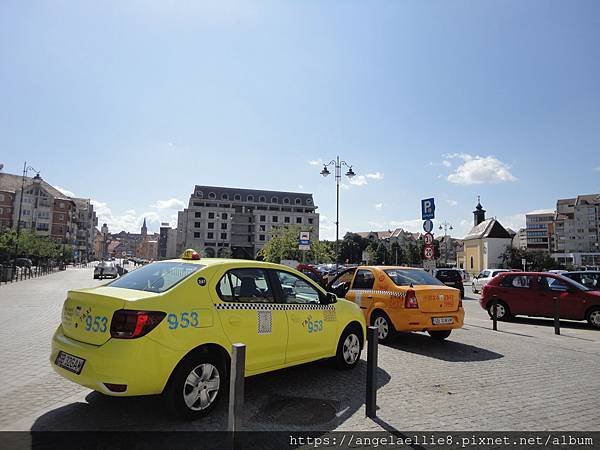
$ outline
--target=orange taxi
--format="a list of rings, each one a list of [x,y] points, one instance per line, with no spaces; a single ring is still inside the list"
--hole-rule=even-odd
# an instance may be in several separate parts
[[[425,271],[417,268],[390,266],[360,266],[339,273],[329,284],[330,290],[338,295],[356,303],[362,309],[368,324],[377,326],[379,340],[384,342],[390,340],[396,332],[425,331],[434,339],[442,340],[448,337],[453,329],[462,328],[464,321],[464,311],[459,290],[445,285]]]

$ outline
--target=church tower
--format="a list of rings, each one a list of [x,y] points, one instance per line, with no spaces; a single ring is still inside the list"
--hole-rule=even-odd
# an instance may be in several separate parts
[[[474,226],[478,225],[485,220],[485,215],[486,209],[485,211],[480,203],[480,198],[478,195],[478,203],[475,209],[475,211],[473,211],[474,217]]]
[[[147,232],[146,219],[144,218],[143,224],[141,228],[141,234],[142,240],[146,240],[145,239],[147,236]]]

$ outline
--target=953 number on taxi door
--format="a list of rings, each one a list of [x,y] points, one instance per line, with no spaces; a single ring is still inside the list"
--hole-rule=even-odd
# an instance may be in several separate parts
[[[189,312],[182,312],[178,315],[174,313],[168,313],[167,320],[169,329],[174,330],[180,328],[186,328],[190,327],[199,328],[199,321],[198,312],[194,311]]]
[[[323,331],[323,321],[321,320],[318,320],[314,321],[308,321],[307,326],[308,332],[310,333]]]

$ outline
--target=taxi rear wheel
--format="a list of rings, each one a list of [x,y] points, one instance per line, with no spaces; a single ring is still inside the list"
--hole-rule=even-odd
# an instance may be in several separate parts
[[[440,330],[438,331],[428,331],[428,333],[432,339],[437,340],[443,340],[449,337],[451,333],[451,330]]]
[[[215,408],[226,389],[227,381],[226,371],[221,359],[207,352],[190,356],[177,367],[163,395],[170,411],[175,415],[188,420],[193,420],[205,416]]]
[[[353,368],[359,363],[363,340],[362,339],[362,333],[358,325],[354,326],[351,325],[345,329],[341,336],[339,341],[335,358],[335,365],[341,369],[349,369]]]
[[[385,343],[390,341],[395,335],[396,331],[392,323],[389,318],[385,313],[380,311],[376,311],[373,315],[371,321],[373,326],[377,327],[377,333],[379,342]]]

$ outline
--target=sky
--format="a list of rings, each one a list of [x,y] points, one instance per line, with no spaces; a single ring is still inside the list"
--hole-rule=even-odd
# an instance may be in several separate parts
[[[312,193],[320,215],[320,238],[335,238],[336,185],[333,177],[321,177],[322,164],[339,157],[353,167],[355,179],[342,178],[340,192],[340,232],[403,229],[421,231],[420,199],[436,198],[436,229],[444,221],[453,225],[452,236],[462,237],[470,230],[478,194],[487,213],[515,230],[523,226],[526,211],[554,208],[557,199],[600,192],[600,3],[596,1],[511,0],[279,1],[23,1],[0,1],[0,161],[5,172],[20,174],[26,160],[46,181],[68,193],[92,199],[101,224],[107,222],[111,231],[138,231],[145,216],[150,231],[158,231],[161,222],[176,224],[177,211],[186,206],[196,184]]]

